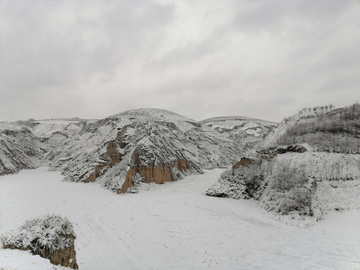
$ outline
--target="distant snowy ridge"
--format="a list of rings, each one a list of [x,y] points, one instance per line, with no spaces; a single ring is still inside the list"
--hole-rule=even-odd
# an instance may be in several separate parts
[[[273,124],[276,124],[276,122],[269,121],[255,118],[253,118],[245,116],[222,116],[220,117],[214,117],[210,118],[200,121],[202,123],[211,123],[216,122],[220,123],[220,122],[239,121],[246,121],[261,122]]]
[[[207,127],[234,141],[238,146],[244,150],[250,150],[256,147],[256,145],[263,141],[266,136],[278,126],[278,123],[248,117],[240,116],[229,116],[225,117],[216,117],[204,120],[200,122],[202,125]]]
[[[33,122],[32,121],[33,127],[33,131],[34,135],[40,138],[49,138],[53,135],[57,133],[59,133],[63,135],[63,136],[70,137],[78,133],[81,129],[84,124],[85,123],[91,121],[95,121],[94,120],[64,119],[58,119],[56,120],[37,120]]]

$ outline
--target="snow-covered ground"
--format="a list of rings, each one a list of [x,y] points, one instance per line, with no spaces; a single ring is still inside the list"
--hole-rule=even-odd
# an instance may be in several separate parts
[[[204,175],[189,176],[183,180],[162,185],[150,184],[141,185],[140,194],[115,194],[95,183],[90,184],[61,182],[63,177],[57,172],[49,172],[46,167],[35,170],[25,170],[16,175],[0,176],[0,234],[4,234],[22,225],[25,220],[47,214],[59,214],[69,219],[72,223],[77,236],[75,245],[79,270],[118,269],[315,269],[360,269],[360,209],[331,213],[314,225],[301,229],[297,226],[289,226],[265,214],[254,200],[236,200],[204,196],[206,189],[216,182],[223,169],[207,170]],[[65,269],[60,267],[54,268],[47,260],[23,251],[8,250],[0,249],[0,266],[18,270]]]

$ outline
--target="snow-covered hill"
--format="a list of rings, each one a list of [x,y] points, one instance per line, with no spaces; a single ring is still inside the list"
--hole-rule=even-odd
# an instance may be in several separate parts
[[[339,153],[360,154],[360,105],[357,103],[347,107],[336,109],[332,109],[328,106],[315,107],[312,109],[302,109],[299,113],[286,118],[280,123],[278,127],[271,132],[259,146],[259,148],[266,148],[283,144],[308,143],[316,151],[335,152]]]
[[[205,128],[195,121],[172,112],[158,109],[138,109],[124,112],[98,121],[86,123],[78,134],[74,135],[71,140],[64,141],[57,149],[57,153],[53,153],[53,160],[51,167],[62,171],[68,181],[75,181],[88,182],[99,181],[105,187],[115,192],[124,192],[132,186],[131,192],[135,192],[136,187],[142,182],[150,182],[161,183],[181,179],[185,175],[202,173],[202,168],[230,165],[238,160],[241,155],[241,148],[237,147],[231,139],[225,138]]]
[[[253,149],[259,142],[263,141],[266,136],[273,130],[278,126],[278,123],[257,119],[248,117],[240,116],[229,116],[227,117],[216,117],[204,120],[200,122],[203,126],[206,126],[212,129],[234,141],[238,146],[245,150]]]
[[[33,169],[39,166],[44,155],[47,151],[47,146],[32,134],[30,130],[27,126],[8,123],[0,123],[0,175],[16,173],[23,169]]]
[[[343,204],[338,199],[337,206],[331,207],[323,200],[327,196],[317,196],[325,190],[332,193],[336,197],[336,188],[341,186],[347,192],[349,201],[358,201],[360,173],[360,105],[356,103],[348,107],[330,111],[324,106],[320,112],[317,108],[304,110],[293,116],[284,119],[277,128],[272,131],[258,146],[258,150],[242,162],[240,166],[236,166],[222,175],[218,182],[208,190],[207,194],[211,196],[228,197],[239,199],[256,198],[265,209],[285,214],[292,212],[300,214],[315,216],[320,219],[324,213],[338,209],[349,209],[354,208],[354,204]]]
[[[342,109],[302,110],[298,114],[284,119],[280,124],[247,117],[216,117],[199,122],[166,110],[156,109],[142,109],[126,111],[100,120],[84,120],[76,118],[68,119],[30,120],[21,122],[0,124],[0,174],[14,173],[25,168],[36,168],[41,164],[50,165],[51,169],[62,171],[66,181],[81,182],[99,182],[104,187],[118,193],[127,192],[137,192],[142,182],[162,183],[177,180],[192,174],[201,174],[204,168],[227,166],[237,163],[243,156],[258,159],[267,151],[274,152],[280,141],[292,140],[302,142],[302,147],[307,149],[307,153],[291,153],[272,158],[268,170],[275,171],[279,168],[293,168],[315,182],[328,181],[354,180],[360,177],[359,162],[360,140],[357,133],[359,104]],[[225,188],[233,192],[234,183],[225,183]],[[243,187],[235,177],[241,193]],[[243,195],[233,195],[238,198]]]
[[[321,268],[358,269],[359,239],[356,226],[359,222],[360,170],[360,122],[360,105],[349,108],[334,110],[303,110],[297,115],[284,119],[277,128],[275,123],[244,117],[219,117],[198,122],[172,112],[158,109],[143,109],[127,111],[99,120],[64,119],[34,120],[12,123],[0,123],[0,175],[15,173],[23,169],[30,169],[49,164],[52,170],[62,171],[63,177],[57,172],[48,172],[44,169],[22,172],[17,175],[0,177],[0,201],[0,233],[7,233],[27,219],[50,213],[68,217],[75,226],[80,269],[117,269],[121,266],[136,269],[182,269],[197,268],[258,269],[276,265],[272,268],[306,269]],[[4,266],[32,269],[50,269],[49,263],[15,251],[0,249],[0,269]],[[139,194],[135,196],[122,196],[99,189],[99,185],[84,185],[76,183],[62,183],[63,178],[69,182],[94,182],[116,193],[130,192]],[[244,201],[205,197],[206,189],[208,195],[221,197],[255,199]],[[233,169],[225,171],[204,169],[234,164]],[[303,230],[281,224],[278,220],[307,229]],[[159,186],[155,184],[179,179],[185,180]],[[309,247],[309,241],[316,244]]]

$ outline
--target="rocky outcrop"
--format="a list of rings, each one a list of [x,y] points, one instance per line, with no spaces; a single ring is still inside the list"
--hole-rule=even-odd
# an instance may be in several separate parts
[[[296,153],[305,153],[307,150],[304,146],[300,145],[289,145],[285,146],[281,146],[264,149],[257,151],[260,155],[262,158],[271,159],[278,155],[279,154],[283,154],[291,152]]]
[[[78,265],[76,261],[76,253],[75,249],[73,245],[64,249],[55,251],[48,249],[50,248],[45,248],[40,252],[34,249],[33,246],[36,243],[30,243],[32,244],[26,247],[25,247],[13,245],[6,245],[2,248],[7,249],[17,249],[25,251],[29,251],[34,255],[38,255],[42,257],[42,258],[49,259],[52,264],[67,267],[69,267],[73,269],[79,269]],[[67,235],[63,235],[61,236],[72,242],[74,242],[75,237],[71,234]]]
[[[23,169],[33,169],[37,167],[44,154],[47,150],[47,147],[42,143],[31,133],[29,129],[20,126],[12,125],[7,125],[8,128],[3,130],[2,131],[0,127],[0,175],[10,174],[15,173]]]
[[[166,163],[156,166],[153,164],[149,164],[146,166],[141,165],[137,165],[129,169],[127,173],[125,181],[120,190],[117,191],[117,193],[122,193],[126,192],[128,188],[134,186],[133,178],[138,175],[142,178],[143,182],[147,183],[154,182],[158,184],[163,184],[164,182],[177,180],[182,176],[176,175],[175,171],[180,172],[185,174],[191,167],[191,166],[187,160],[178,159],[170,164]]]
[[[61,146],[61,153],[52,161],[51,166],[56,169],[60,169],[65,176],[65,181],[99,182],[106,188],[118,193],[126,192],[130,188],[137,185],[141,182],[153,182],[161,184],[167,181],[174,181],[182,178],[186,175],[197,173],[202,173],[202,168],[222,166],[231,164],[240,159],[241,150],[230,140],[203,129],[201,125],[195,121],[168,111],[153,109],[141,109],[126,112],[85,125],[76,137]]]
[[[257,161],[256,160],[244,157],[239,161],[233,165],[233,169],[237,169],[241,166],[243,167],[247,167],[251,165],[257,164]]]
[[[54,215],[49,215],[42,218],[27,221],[19,230],[6,235],[6,236],[2,238],[2,244],[4,249],[17,249],[26,251],[30,251],[34,255],[38,255],[44,258],[49,259],[52,264],[78,269],[76,258],[76,254],[74,242],[75,242],[75,234],[72,225],[67,219]]]

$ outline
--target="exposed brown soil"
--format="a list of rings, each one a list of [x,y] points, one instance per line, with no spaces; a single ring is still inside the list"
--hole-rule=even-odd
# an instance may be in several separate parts
[[[174,176],[171,169],[176,168],[181,172],[185,172],[191,167],[188,161],[184,159],[179,159],[174,162],[170,164],[166,163],[160,165],[155,167],[154,164],[149,164],[146,166],[141,165],[137,165],[129,169],[124,183],[117,193],[126,193],[127,189],[133,186],[134,184],[131,178],[137,174],[139,174],[144,177],[144,181],[147,183],[154,182],[158,184],[163,184],[164,182],[177,180],[177,176]]]
[[[240,161],[233,165],[233,169],[237,169],[241,166],[244,167],[249,167],[247,166],[257,164],[257,161],[249,158],[243,157]]]
[[[41,252],[38,252],[34,250],[29,246],[25,247],[20,247],[13,245],[7,245],[2,248],[9,249],[15,249],[24,250],[24,251],[28,250],[34,255],[39,255],[44,258],[49,259],[52,264],[67,267],[69,267],[73,269],[78,269],[78,266],[76,260],[76,254],[74,245],[71,246],[63,250],[53,251],[47,248]],[[64,237],[69,238],[73,240],[72,242],[74,243],[74,239],[75,237],[71,234],[67,235],[61,235]]]
[[[121,159],[121,155],[117,152],[116,148],[116,144],[115,141],[109,141],[108,144],[107,148],[106,153],[105,153],[101,155],[101,159],[105,161],[103,162],[99,162],[95,169],[94,173],[91,174],[85,181],[85,183],[93,182],[99,177],[102,175],[102,169],[106,167],[107,166],[112,167],[118,163]],[[79,178],[80,181],[84,176],[84,175]]]

